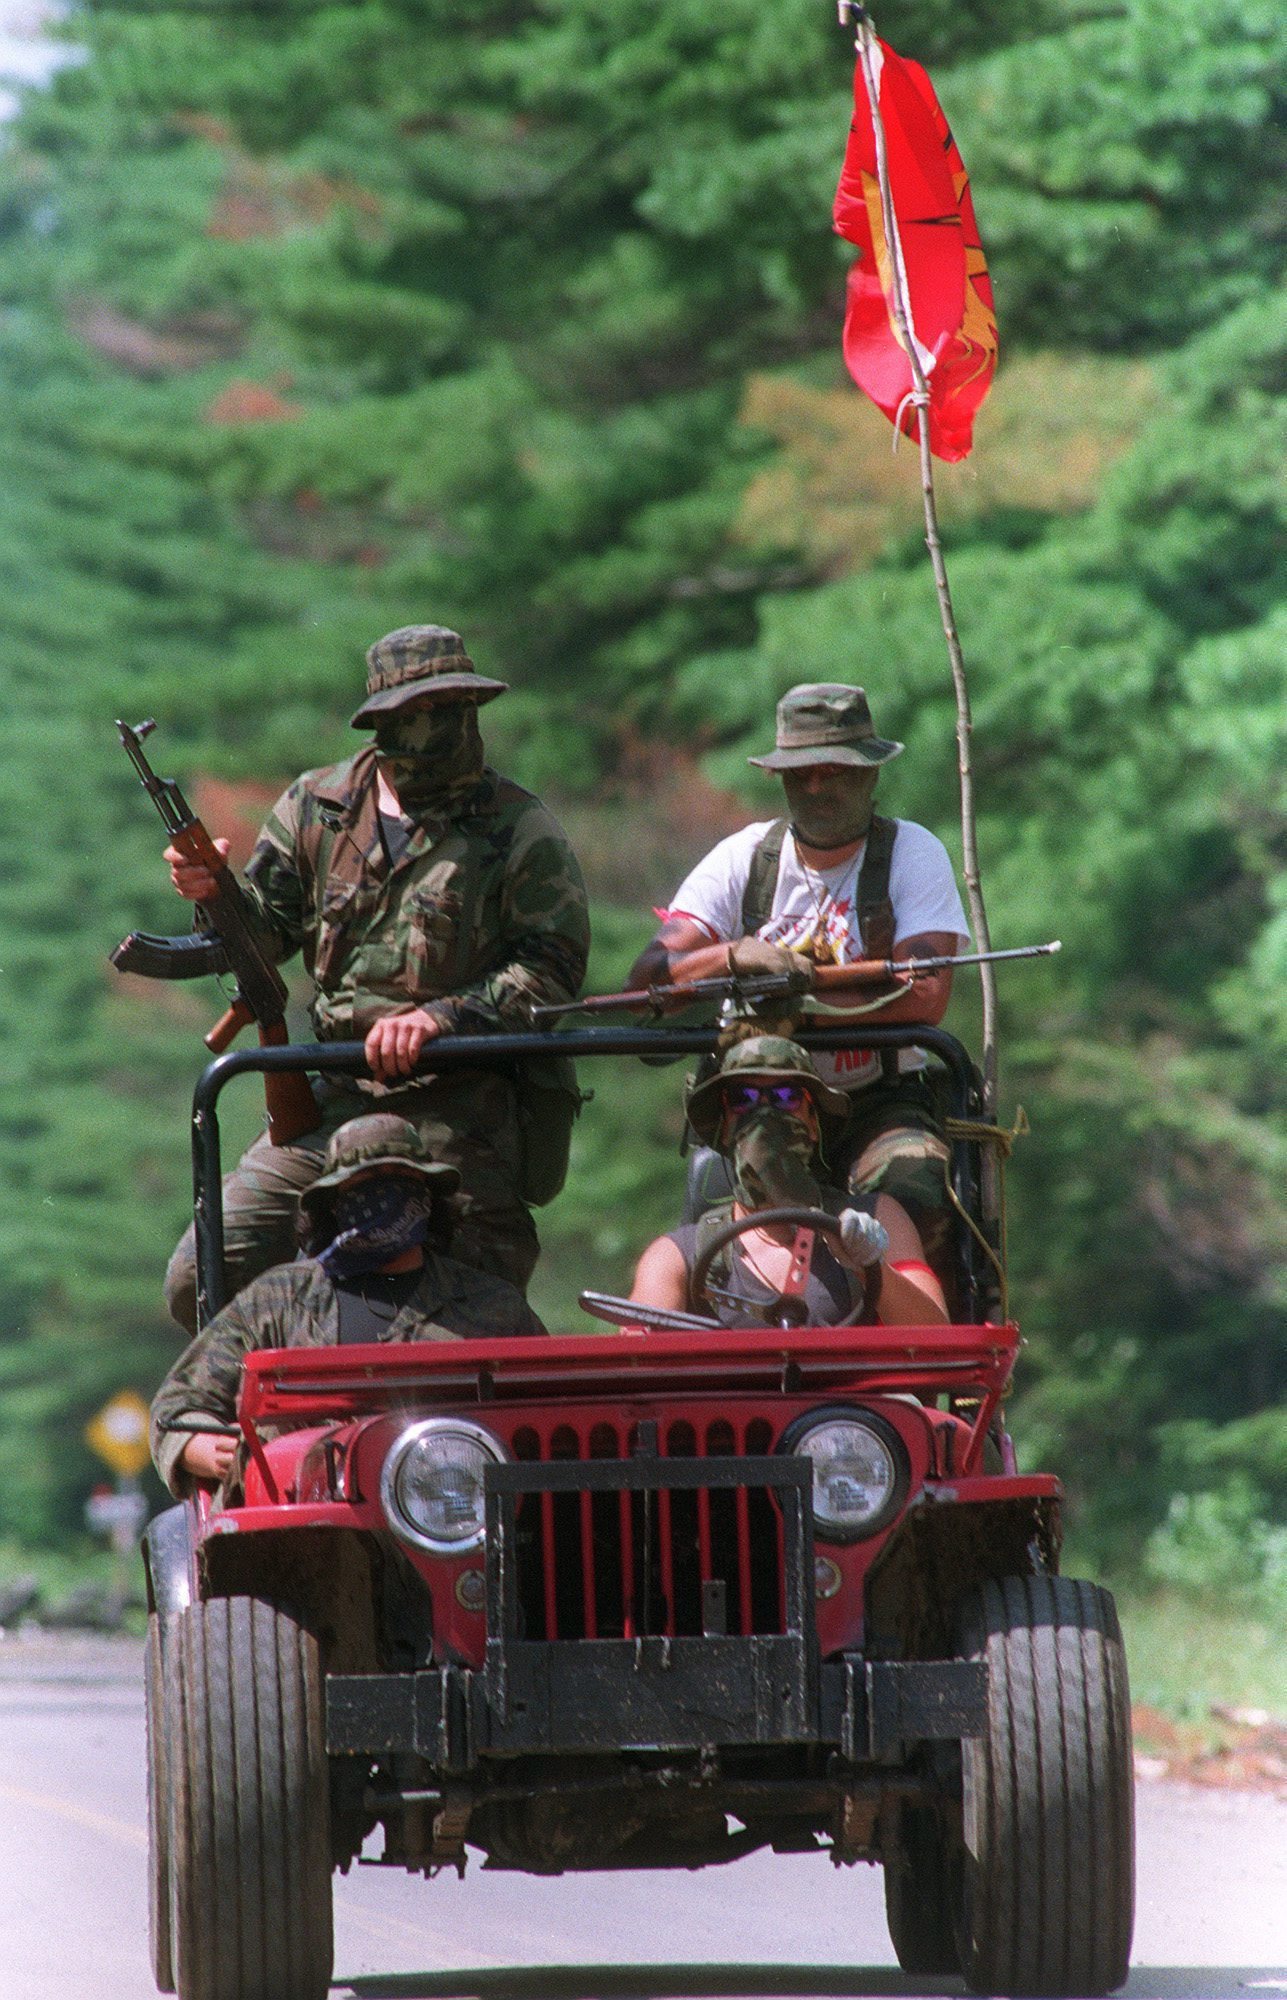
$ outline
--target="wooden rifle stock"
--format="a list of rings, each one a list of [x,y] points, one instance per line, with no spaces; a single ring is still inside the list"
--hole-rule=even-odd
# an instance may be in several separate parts
[[[316,1129],[320,1121],[315,1097],[307,1076],[300,1071],[264,1075],[264,1084],[270,1142],[275,1145],[286,1145]],[[214,1054],[221,1054],[255,1017],[243,1001],[237,1000],[204,1037],[205,1046]],[[289,1038],[285,1019],[259,1026],[259,1042],[264,1047],[285,1045]]]
[[[318,1106],[308,1077],[301,1071],[264,1074],[264,1084],[269,1136],[272,1145],[284,1146],[318,1128],[320,1121]],[[286,1023],[283,1019],[268,1025],[260,1024],[259,1037],[261,1046],[285,1045],[290,1040]]]
[[[245,1003],[238,998],[226,1011],[203,1038],[205,1046],[213,1055],[221,1054],[229,1047],[239,1034],[254,1018],[253,1013]]]

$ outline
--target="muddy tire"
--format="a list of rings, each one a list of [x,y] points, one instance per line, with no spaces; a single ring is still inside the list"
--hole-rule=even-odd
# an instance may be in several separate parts
[[[947,1835],[942,1818],[925,1807],[903,1805],[895,1817],[893,1839],[884,1859],[884,1888],[887,1923],[899,1966],[907,1973],[930,1976],[958,1976],[961,1970],[956,1935],[956,1920],[959,1902],[959,1856]]]
[[[180,2000],[326,2000],[332,1965],[332,1890],[320,1664],[315,1640],[287,1613],[255,1598],[236,1597],[192,1605],[176,1618],[166,1671],[173,1677],[171,1868],[173,1960]]]
[[[170,1786],[168,1777],[167,1728],[165,1713],[165,1679],[162,1659],[161,1620],[155,1611],[149,1615],[145,1653],[145,1704],[147,1759],[147,1800],[149,1867],[148,1887],[150,1960],[155,1984],[162,1994],[175,1991],[171,1952]]]
[[[1098,1996],[1112,1991],[1127,1979],[1134,1901],[1133,1783],[1126,1660],[1112,1597],[1096,1585],[1055,1577],[1015,1577],[987,1585],[967,1606],[963,1651],[989,1663],[989,1718],[985,1735],[963,1742],[963,1828],[960,1966],[970,1987],[989,1994]]]

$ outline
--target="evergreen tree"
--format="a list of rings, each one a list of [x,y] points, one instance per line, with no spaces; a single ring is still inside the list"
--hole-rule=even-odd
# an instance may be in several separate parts
[[[849,53],[817,0],[739,14],[674,0],[637,15],[614,1],[339,0],[86,0],[69,26],[85,57],[29,102],[0,165],[1,607],[13,720],[0,755],[0,810],[14,857],[0,890],[5,1058],[0,1067],[0,1488],[27,1533],[73,1525],[88,1472],[79,1426],[122,1377],[147,1391],[174,1349],[155,1289],[187,1196],[184,1108],[211,989],[124,990],[103,961],[128,927],[177,928],[150,813],[113,741],[112,717],[156,712],[165,766],[263,787],[344,751],[363,647],[383,629],[426,616],[456,624],[516,692],[489,713],[489,739],[521,778],[561,789],[611,890],[610,829],[641,850],[648,808],[603,802],[638,789],[643,733],[706,752],[708,775],[759,803],[742,759],[791,682],[861,673],[908,752],[889,802],[952,833],[951,704],[914,508],[873,458],[840,465],[826,533],[816,507],[770,504],[803,461],[772,413],[833,410],[846,259],[826,224],[848,116]],[[971,171],[1011,361],[995,391],[1004,479],[971,464],[951,486],[953,576],[974,671],[988,885],[999,938],[1062,931],[1065,958],[1006,985],[1006,1079],[1038,1124],[1014,1168],[1016,1294],[1033,1336],[1024,1425],[1128,1525],[1160,1512],[1168,1479],[1270,1478],[1259,1417],[1276,1399],[1282,1248],[1273,1193],[1285,1136],[1272,1058],[1284,1048],[1280,649],[1274,646],[1274,375],[1282,338],[1269,310],[1280,15],[1263,0],[1182,11],[1175,0],[1129,0],[1115,16],[991,0],[963,15],[940,0],[890,0],[877,24],[898,48],[929,62]],[[606,1088],[582,1125],[574,1184],[542,1228],[600,1282],[623,1283],[636,1241],[676,1203],[676,1075],[663,1070],[615,1111]],[[652,922],[643,908],[601,910],[596,979],[618,976]],[[693,827],[658,857],[659,895],[699,844]],[[1189,1456],[1151,1431],[1164,1417],[1202,1427]]]

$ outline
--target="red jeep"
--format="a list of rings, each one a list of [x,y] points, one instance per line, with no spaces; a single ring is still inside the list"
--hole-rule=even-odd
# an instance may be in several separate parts
[[[152,1958],[158,1986],[187,2000],[325,2000],[331,1972],[331,1881],[379,1830],[381,1864],[432,1873],[478,1851],[489,1866],[535,1872],[724,1863],[761,1847],[883,1864],[889,1927],[900,1966],[995,1994],[1102,1995],[1126,1980],[1134,1904],[1131,1760],[1126,1663],[1113,1603],[1101,1587],[1059,1577],[1060,1491],[1052,1475],[1019,1475],[1001,1411],[1020,1336],[988,1316],[994,1289],[979,1215],[977,1142],[955,1139],[950,1178],[963,1217],[955,1253],[960,1325],[821,1329],[784,1324],[735,1331],[585,1293],[588,1309],[648,1331],[259,1353],[248,1362],[238,1416],[246,1461],[240,1490],[169,1509],[147,1531]],[[233,1073],[283,1067],[362,1071],[360,1043],[224,1055],[201,1078],[193,1117],[202,1312],[216,1310],[223,1290],[217,1094]],[[438,1041],[433,1064],[559,1055],[674,1055],[708,1050],[713,1031],[649,1028]],[[959,1043],[938,1029],[868,1029],[863,1046],[927,1048],[962,1122],[978,1117],[977,1076]],[[802,1032],[815,1049],[855,1043],[853,1027]]]

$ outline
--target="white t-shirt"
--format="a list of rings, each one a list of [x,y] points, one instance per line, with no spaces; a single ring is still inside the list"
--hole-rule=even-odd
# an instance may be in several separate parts
[[[826,962],[850,963],[863,957],[856,907],[856,886],[867,843],[836,868],[817,872],[801,862],[791,830],[786,830],[771,915],[757,933],[771,943],[795,949],[825,938],[827,950],[810,953]],[[955,934],[959,949],[969,945],[969,933],[950,858],[942,842],[925,827],[897,819],[888,888],[894,916],[894,943],[933,931]],[[719,943],[742,936],[741,909],[754,851],[774,822],[751,824],[717,844],[691,871],[674,896],[667,916],[692,920]],[[860,1089],[880,1074],[879,1058],[870,1053],[842,1051],[832,1055],[819,1051],[813,1057],[823,1077],[844,1089]],[[903,1050],[900,1068],[923,1067],[923,1058]]]

